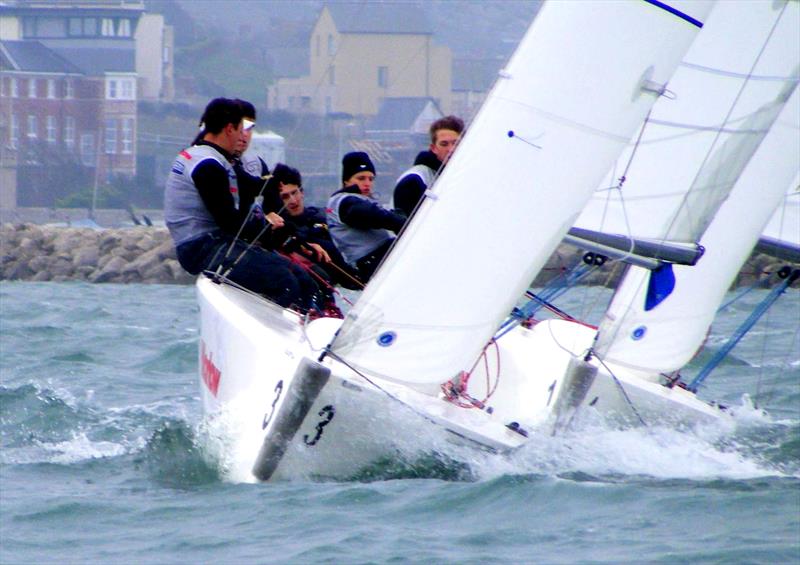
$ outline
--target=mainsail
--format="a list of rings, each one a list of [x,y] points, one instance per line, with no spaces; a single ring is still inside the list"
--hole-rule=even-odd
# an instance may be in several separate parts
[[[692,169],[691,197],[683,200],[671,220],[661,226],[660,236],[667,238],[680,232],[683,237],[693,237],[705,232],[700,241],[707,251],[695,267],[673,266],[662,272],[630,267],[621,283],[599,329],[595,352],[601,359],[638,370],[652,378],[681,368],[699,349],[728,287],[745,261],[790,182],[800,168],[800,134],[798,130],[798,73],[800,69],[800,2],[724,3],[717,5],[703,32],[688,55],[709,53],[708,42],[726,36],[729,50],[739,45],[741,22],[747,21],[749,56],[737,51],[728,66],[689,64],[690,70],[700,67],[739,84],[740,94],[731,99],[733,106],[721,108],[731,118],[717,126],[727,138],[721,145],[712,145],[698,168]],[[668,170],[683,170],[687,165],[668,152],[659,169],[666,176]],[[641,187],[658,190],[657,177]],[[696,149],[698,143],[686,138],[685,144]],[[667,289],[657,289],[666,280]]]
[[[798,2],[722,2],[716,5],[705,26],[670,82],[669,93],[656,103],[644,128],[609,173],[576,223],[578,228],[621,235],[630,239],[632,252],[634,243],[642,239],[663,242],[665,260],[670,260],[670,246],[697,242],[779,112],[797,75]]]
[[[719,209],[700,242],[707,248],[705,254],[695,267],[674,266],[675,289],[659,304],[650,310],[645,309],[645,297],[652,272],[638,267],[630,268],[618,290],[599,330],[600,342],[607,343],[606,350],[597,353],[606,361],[640,370],[655,379],[659,373],[669,373],[684,366],[701,346],[727,290],[753,248],[773,212],[784,197],[786,188],[800,169],[800,89],[795,87],[792,96],[736,183],[728,198]],[[604,331],[616,338],[602,341]]]
[[[480,110],[447,167],[386,260],[347,317],[329,349],[358,370],[429,389],[469,367],[575,221],[578,214],[661,93],[701,26],[713,3],[683,1],[645,2],[546,2]]]

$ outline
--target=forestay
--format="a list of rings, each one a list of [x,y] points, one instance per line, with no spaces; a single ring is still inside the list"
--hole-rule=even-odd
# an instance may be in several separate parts
[[[695,267],[674,266],[675,285],[673,291],[653,309],[646,311],[643,306],[651,272],[637,267],[631,267],[615,296],[600,330],[601,340],[604,331],[616,331],[616,339],[610,339],[607,352],[599,353],[604,360],[639,370],[656,380],[659,373],[668,373],[683,367],[701,347],[726,292],[749,255],[773,212],[785,196],[785,189],[800,169],[800,89],[795,87],[792,96],[713,219],[701,242],[706,248],[705,254]]]
[[[699,30],[712,2],[680,2],[546,2],[509,62],[448,165],[393,250],[346,319],[330,349],[360,371],[431,389],[470,365],[562,239],[596,187],[640,124]]]
[[[658,274],[631,266],[617,290],[599,330],[594,352],[602,359],[636,369],[656,379],[659,372],[671,372],[685,365],[701,346],[723,296],[746,259],[799,167],[796,91],[800,66],[800,2],[718,3],[688,57],[717,53],[713,59],[701,59],[704,65],[692,64],[736,84],[741,94],[732,97],[723,87],[690,96],[700,106],[702,99],[723,96],[717,103],[730,119],[716,124],[727,138],[722,145],[710,145],[706,157],[691,172],[694,197],[684,200],[672,221],[662,224],[661,237],[681,226],[686,227],[685,235],[708,224],[707,217],[714,220],[700,241],[707,251],[695,267],[674,266],[673,290],[653,292]],[[648,163],[661,172],[660,177],[630,175],[628,190],[668,192],[673,178],[679,182],[689,166],[696,163],[676,147],[664,147],[660,162],[654,158]],[[682,141],[688,148],[701,149],[702,130]],[[650,217],[653,222],[665,216],[654,210]],[[748,50],[742,51],[743,34],[747,36]]]

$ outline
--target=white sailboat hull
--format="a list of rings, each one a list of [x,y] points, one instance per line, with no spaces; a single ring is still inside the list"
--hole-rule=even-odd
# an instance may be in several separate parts
[[[475,398],[484,399],[487,386],[495,389],[486,401],[487,408],[465,408],[438,396],[357,372],[329,356],[317,361],[342,322],[328,317],[305,323],[298,315],[238,289],[200,277],[197,286],[201,317],[200,356],[200,386],[207,423],[223,465],[239,480],[263,480],[305,477],[351,477],[376,462],[435,452],[464,453],[461,446],[498,454],[509,453],[535,438],[533,431],[551,430],[554,407],[570,358],[590,345],[594,330],[571,322],[545,321],[531,329],[517,328],[487,350],[486,362],[475,367],[467,391]],[[712,420],[724,414],[687,391],[642,381],[620,372],[615,375],[644,419],[656,414],[660,421],[676,415],[683,424]],[[613,379],[601,370],[587,396],[586,404],[597,398],[591,408],[620,422],[630,422],[631,409]]]

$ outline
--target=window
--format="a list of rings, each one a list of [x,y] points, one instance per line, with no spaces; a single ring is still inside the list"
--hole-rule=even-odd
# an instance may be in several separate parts
[[[300,99],[301,105],[301,109],[309,109],[311,106],[311,97],[309,96],[301,96]]]
[[[112,37],[115,35],[114,24],[114,20],[111,18],[102,18],[101,23],[101,31],[100,35],[107,37]]]
[[[335,85],[335,67],[331,65],[329,68],[329,85]]]
[[[55,79],[47,79],[47,99],[56,99],[56,84]]]
[[[122,119],[122,123],[121,142],[122,146],[121,151],[124,154],[130,154],[133,150],[133,128],[134,122],[133,118],[126,117]]]
[[[37,121],[37,117],[34,115],[27,115],[27,137],[30,139],[34,139],[38,137],[37,126],[38,126]]]
[[[110,78],[106,80],[106,99],[129,100],[135,100],[135,79],[130,78],[118,79]]]
[[[134,88],[134,81],[131,79],[121,80],[121,98],[127,100],[131,100],[135,99]]]
[[[17,79],[11,76],[10,81],[10,97],[15,98],[19,96],[19,92]]]
[[[387,88],[389,83],[388,78],[388,67],[384,66],[381,66],[377,68],[378,72],[377,78],[378,87],[383,88]]]
[[[332,113],[332,100],[330,96],[326,96],[325,99],[325,110],[327,114],[328,114]]]
[[[24,17],[22,20],[22,24],[23,38],[26,39],[31,38],[36,36],[36,19],[33,17]]]
[[[56,143],[56,132],[57,128],[55,116],[49,115],[46,118],[46,138],[47,142],[52,143]]]
[[[90,167],[95,166],[94,137],[93,133],[82,133],[80,139],[80,149],[81,161],[84,166],[88,166]]]
[[[328,55],[334,55],[335,53],[335,44],[334,40],[333,35],[329,34],[327,40],[327,49]]]
[[[10,143],[11,148],[16,149],[18,146],[20,131],[19,119],[18,119],[17,115],[13,114],[11,116],[11,123],[9,145]]]
[[[82,19],[78,17],[71,17],[68,21],[68,35],[73,36],[83,36],[82,27]]]
[[[83,36],[97,36],[97,18],[83,18]]]
[[[36,98],[37,96],[37,80],[32,78],[28,80],[28,97],[31,98]]]
[[[71,148],[74,147],[75,141],[75,118],[71,116],[66,116],[64,124],[64,142],[66,146]]]
[[[117,32],[117,37],[131,37],[131,23],[129,19],[125,18],[118,19]]]
[[[58,17],[38,17],[36,24],[36,34],[38,37],[49,38],[61,38],[66,37],[66,20]]]
[[[105,124],[105,154],[117,154],[117,123],[115,119],[106,119]]]
[[[9,78],[3,77],[0,81],[0,96],[4,98],[8,97],[9,95],[8,90],[8,86],[10,82]]]
[[[167,65],[170,61],[170,51],[169,47],[165,46],[164,45],[162,52],[162,62]]]
[[[65,90],[64,95],[65,99],[70,99],[74,98],[74,82],[70,79],[66,79],[64,83],[64,88]]]
[[[288,108],[291,110],[295,109],[295,96],[289,96],[288,99]]]

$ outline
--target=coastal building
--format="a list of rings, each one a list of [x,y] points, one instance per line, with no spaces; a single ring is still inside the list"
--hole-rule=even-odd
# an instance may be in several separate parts
[[[392,98],[431,98],[446,114],[451,108],[451,53],[448,47],[434,44],[432,26],[421,11],[390,3],[363,4],[334,2],[323,7],[309,37],[309,71],[306,75],[279,79],[267,94],[270,108],[302,113],[331,114],[348,114],[354,116],[376,116],[383,101]]]
[[[132,177],[136,172],[137,101],[141,95],[148,99],[168,99],[173,95],[171,30],[159,15],[145,15],[142,0],[6,0],[0,4],[0,185],[0,207],[31,206],[53,206],[62,198],[76,190],[110,183],[117,176]]]

